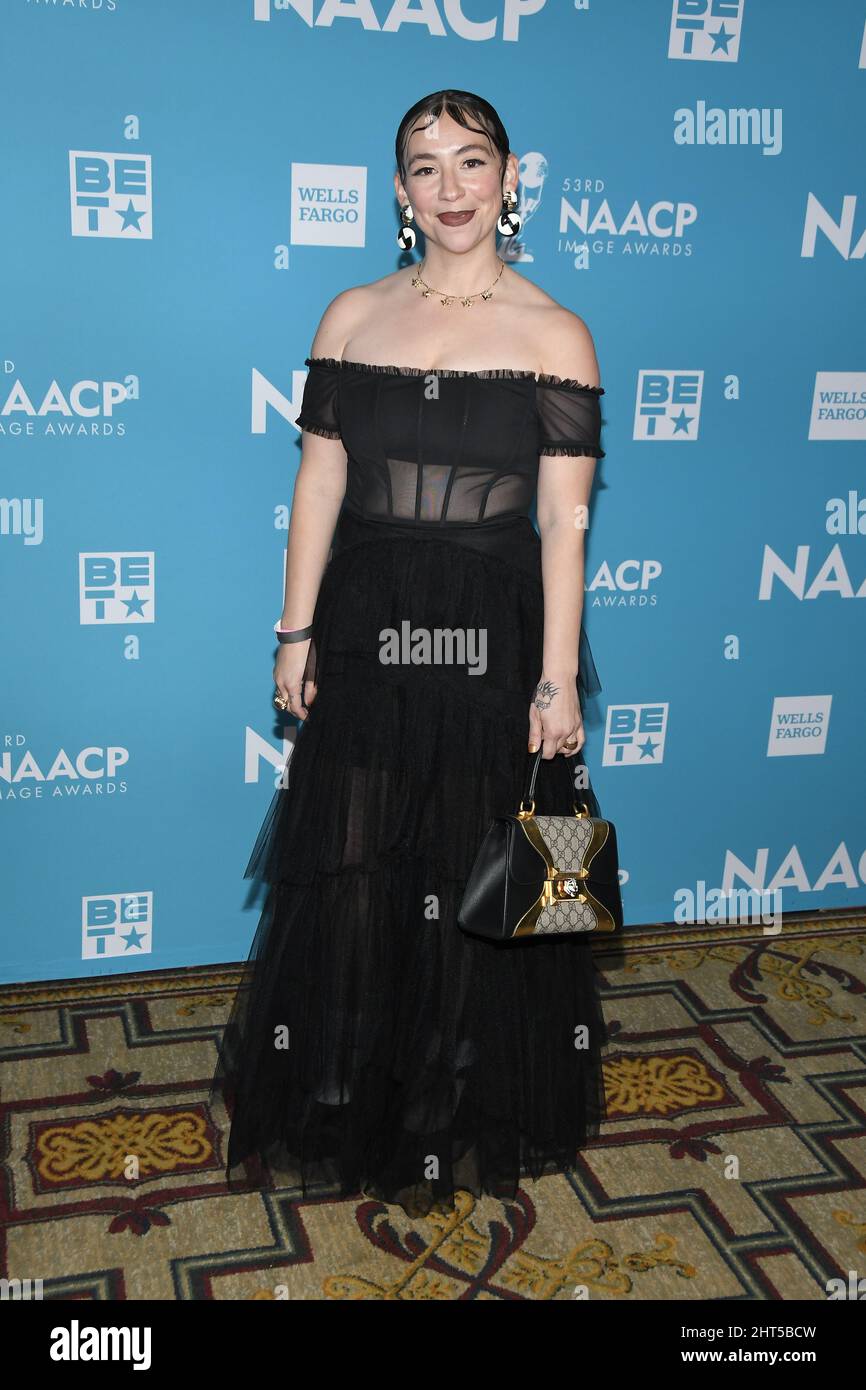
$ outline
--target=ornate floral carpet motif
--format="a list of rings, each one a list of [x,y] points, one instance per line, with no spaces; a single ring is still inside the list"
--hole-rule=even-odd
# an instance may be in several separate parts
[[[301,1199],[289,1187],[228,1193],[222,1165],[228,1116],[208,1095],[217,1037],[242,974],[240,967],[158,972],[6,988],[0,992],[0,1278],[41,1280],[49,1299],[486,1299],[723,1300],[826,1299],[828,1280],[866,1271],[866,917],[789,922],[778,936],[757,937],[753,928],[670,928],[632,933],[613,945],[593,944],[611,1038],[604,1063],[609,1116],[597,1141],[577,1155],[573,1172],[526,1182],[513,1203],[461,1194],[456,1210],[417,1219],[367,1198],[335,1200],[326,1190]]]

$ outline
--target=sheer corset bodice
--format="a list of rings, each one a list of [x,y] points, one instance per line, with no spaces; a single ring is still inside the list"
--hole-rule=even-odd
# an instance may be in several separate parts
[[[528,514],[535,496],[540,455],[605,456],[600,446],[600,397],[605,390],[570,379],[507,368],[484,371],[430,370],[369,364],[326,357],[307,357],[308,372],[297,426],[313,433],[342,440],[347,456],[347,483],[344,507],[361,518],[419,524],[470,525]]]

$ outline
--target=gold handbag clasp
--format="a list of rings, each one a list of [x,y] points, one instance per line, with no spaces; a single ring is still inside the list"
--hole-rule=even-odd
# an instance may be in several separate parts
[[[581,883],[589,876],[589,872],[586,868],[568,872],[556,871],[546,878],[543,891],[543,900],[544,906],[551,906],[558,902],[566,900],[585,902],[587,898],[581,892]]]

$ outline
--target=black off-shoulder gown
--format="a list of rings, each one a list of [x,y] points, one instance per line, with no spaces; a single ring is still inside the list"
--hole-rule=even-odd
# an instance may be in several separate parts
[[[276,1183],[397,1203],[413,1216],[453,1203],[456,1189],[512,1198],[521,1180],[568,1169],[605,1116],[601,1053],[606,1037],[589,940],[578,935],[492,944],[463,933],[455,917],[472,860],[493,815],[517,810],[527,765],[528,711],[542,665],[543,605],[539,538],[530,518],[541,454],[602,457],[600,387],[514,369],[433,372],[312,356],[297,425],[343,442],[349,459],[346,495],[316,605],[308,671],[319,687],[253,847],[244,877],[263,880],[264,904],[242,983],[221,1040],[212,1091],[223,1090],[232,1121],[225,1163],[228,1185]],[[541,761],[535,796],[539,812],[571,813],[576,783],[594,815],[601,815],[581,754]],[[411,659],[417,631],[475,633],[475,646],[433,659]],[[582,700],[601,689],[584,628],[580,628],[578,689]],[[398,635],[390,661],[382,659],[385,630]]]

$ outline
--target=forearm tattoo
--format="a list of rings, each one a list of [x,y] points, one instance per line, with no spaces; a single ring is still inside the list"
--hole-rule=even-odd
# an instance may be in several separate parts
[[[538,709],[544,710],[549,708],[555,695],[559,693],[559,687],[549,680],[542,680],[537,686],[533,702]]]

